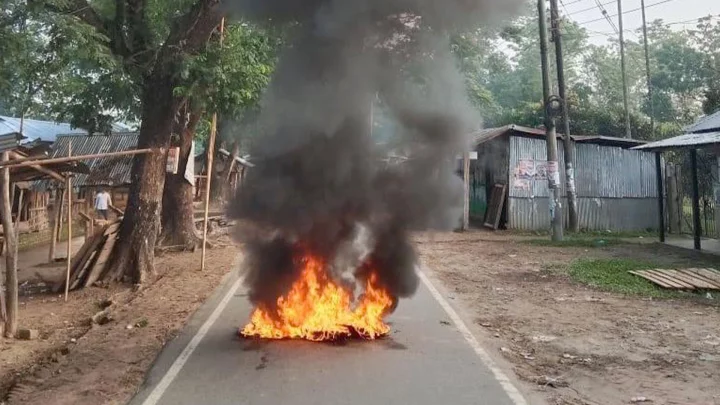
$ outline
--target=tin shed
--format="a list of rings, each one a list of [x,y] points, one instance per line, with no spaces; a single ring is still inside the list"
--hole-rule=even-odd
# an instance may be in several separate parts
[[[575,174],[578,198],[578,214],[581,230],[598,230],[627,231],[656,229],[658,225],[656,170],[654,153],[629,149],[645,143],[641,141],[601,136],[573,136],[575,147]],[[471,164],[471,218],[483,221],[489,197],[488,192],[495,183],[507,185],[506,201],[501,218],[501,226],[510,229],[536,231],[550,229],[549,194],[547,175],[547,150],[544,130],[512,125],[503,127],[486,129],[473,134],[475,148],[479,158]],[[558,142],[559,166],[564,169],[564,150],[562,142]],[[566,170],[561,170],[562,195],[566,195],[565,184]],[[567,210],[563,209],[564,214],[567,222]]]

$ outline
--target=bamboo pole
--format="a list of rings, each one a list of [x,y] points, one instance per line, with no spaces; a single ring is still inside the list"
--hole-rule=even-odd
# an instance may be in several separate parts
[[[13,164],[20,163],[28,161],[39,161],[49,158],[47,151],[41,155],[27,156],[24,157],[16,152],[10,151],[10,156],[11,160],[9,160],[8,164]]]
[[[209,143],[207,153],[207,177],[205,191],[204,213],[202,245],[201,264],[201,271],[205,271],[205,263],[207,244],[208,222],[211,185],[213,165],[215,144],[217,131],[217,113],[213,113],[212,120]],[[220,24],[220,44],[222,49],[225,21],[223,17]]]
[[[55,257],[59,232],[61,227],[62,215],[62,207],[64,203],[64,190],[60,188],[59,183],[56,192],[56,196],[54,200],[53,213],[53,222],[52,227],[51,242],[49,250],[49,263],[53,263],[55,261]]]
[[[24,189],[21,188],[20,191],[19,198],[18,211],[15,223],[15,228],[16,238],[19,238],[19,225],[23,208]]]
[[[5,319],[5,333],[7,337],[13,337],[17,331],[18,311],[18,293],[17,262],[16,247],[17,241],[13,227],[11,215],[12,206],[10,198],[10,170],[6,168],[2,172],[0,178],[2,201],[0,208],[2,212],[2,225],[6,248],[6,281],[5,285],[6,291],[6,309],[7,315]],[[9,153],[4,151],[1,158],[5,161],[9,160]]]
[[[143,149],[104,153],[85,155],[71,156],[59,158],[43,159],[19,162],[20,163],[8,162],[0,162],[0,168],[10,167],[11,168],[32,166],[37,165],[41,166],[50,164],[63,163],[107,157],[129,156],[133,155],[153,153],[164,153],[164,148],[156,149],[149,149]]]
[[[56,172],[53,171],[36,164],[34,164],[30,166],[30,167],[35,170],[42,173],[47,175],[56,180],[60,181],[64,181],[64,178]]]
[[[69,283],[71,268],[72,244],[72,208],[73,210],[72,201],[72,179],[70,174],[68,172],[66,182],[68,211],[67,212],[68,233],[67,246],[67,261],[65,291],[65,302],[68,302]],[[69,141],[68,150],[68,157],[71,157],[72,153],[72,141]]]

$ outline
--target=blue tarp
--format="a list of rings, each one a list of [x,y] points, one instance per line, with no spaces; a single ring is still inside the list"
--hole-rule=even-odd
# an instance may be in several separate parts
[[[49,121],[44,121],[25,118],[23,125],[22,133],[26,138],[26,142],[31,142],[37,139],[48,142],[55,142],[58,135],[87,135],[87,131],[79,128],[72,128],[69,123],[60,123]],[[13,117],[0,116],[0,135],[15,133],[20,133],[21,119]],[[127,126],[120,124],[113,124],[113,132],[124,132],[128,131]]]

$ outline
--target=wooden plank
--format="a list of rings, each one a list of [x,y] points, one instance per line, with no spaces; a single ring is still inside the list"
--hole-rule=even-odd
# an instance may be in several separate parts
[[[491,193],[491,196],[485,221],[484,226],[496,230],[498,229],[501,218],[505,200],[505,194],[507,186],[503,184],[495,184]]]
[[[71,270],[72,280],[76,279],[75,275],[87,261],[89,259],[100,243],[104,241],[105,236],[102,232],[94,235],[82,245],[82,246],[72,259],[71,264]],[[65,285],[66,283],[65,280],[55,285],[52,292],[59,292]]]
[[[711,286],[707,289],[720,290],[720,282],[716,282],[706,277],[699,273],[692,272],[693,269],[680,269],[678,271],[684,274],[698,279]]]
[[[124,216],[124,211],[119,208],[115,207],[114,205],[110,204],[109,207],[112,211],[116,213],[116,215],[120,216]]]
[[[648,280],[653,282],[658,285],[665,288],[672,289],[685,289],[685,286],[677,283],[673,280],[665,277],[659,276],[655,274],[644,271],[640,272],[640,274]]]
[[[681,289],[685,289],[694,290],[695,286],[691,283],[689,283],[678,278],[673,276],[672,274],[667,273],[667,269],[653,269],[655,270],[650,270],[652,273],[669,281],[677,285]]]
[[[720,282],[720,272],[714,269],[704,268],[702,269],[697,269],[699,270],[699,274],[701,274],[707,278],[711,279],[716,282]]]
[[[644,279],[660,286],[664,288],[675,289],[676,287],[667,283],[663,280],[652,275],[648,274],[644,272],[636,271],[629,271],[629,273],[640,277]]]
[[[687,273],[690,273],[703,278],[707,282],[716,286],[720,286],[720,273],[713,269],[708,269],[692,268],[682,270]]]
[[[677,286],[674,288],[681,289],[685,289],[692,290],[696,288],[693,285],[686,283],[673,277],[669,275],[664,273],[661,269],[657,269],[653,270],[647,270],[648,274],[653,274],[654,276],[663,278],[667,282],[671,284]]]
[[[689,284],[698,289],[705,290],[709,288],[711,289],[714,288],[712,285],[705,282],[700,279],[699,277],[689,276],[676,270],[664,270],[664,273],[669,275],[676,279],[676,280],[680,280],[685,283]]]
[[[215,221],[220,220],[224,217],[222,216],[212,216],[208,218],[208,221]],[[194,222],[196,223],[203,222],[204,220],[204,218],[200,217],[198,218],[194,218]]]
[[[665,270],[665,273],[672,275],[675,278],[682,281],[692,285],[699,289],[715,289],[714,285],[706,282],[699,277],[691,274],[689,275],[681,272],[677,270]]]
[[[96,248],[92,253],[88,259],[84,264],[80,270],[75,272],[71,283],[69,289],[73,290],[84,284],[85,275],[89,273],[90,270],[94,265],[95,260],[98,256],[100,250]]]
[[[72,259],[71,265],[71,269],[74,271],[85,257],[88,256],[88,252],[92,250],[95,245],[99,243],[102,238],[103,234],[96,234],[85,243],[82,246]]]
[[[98,249],[101,249],[107,238],[103,235],[98,235],[95,239],[94,243],[90,247],[81,260],[79,260],[76,266],[72,267],[71,272],[71,276],[68,285],[70,285],[81,276],[88,263],[96,253]]]
[[[84,288],[93,285],[99,279],[105,268],[108,260],[111,254],[115,244],[117,240],[117,235],[112,233],[108,238],[103,248],[84,282]]]

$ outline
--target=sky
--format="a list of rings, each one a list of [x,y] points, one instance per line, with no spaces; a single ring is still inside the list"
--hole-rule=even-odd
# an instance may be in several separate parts
[[[658,19],[662,19],[667,23],[672,23],[672,27],[679,30],[694,27],[698,18],[713,15],[716,21],[720,21],[720,0],[645,0],[647,18],[648,22]],[[592,43],[599,44],[605,44],[610,37],[616,37],[615,30],[603,16],[597,5],[597,1],[605,8],[616,26],[618,22],[617,11],[617,2],[613,0],[562,0],[560,8],[562,14],[571,18],[587,29]],[[638,40],[633,32],[642,26],[642,15],[640,11],[641,0],[622,0],[624,31],[628,40]]]

